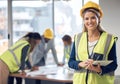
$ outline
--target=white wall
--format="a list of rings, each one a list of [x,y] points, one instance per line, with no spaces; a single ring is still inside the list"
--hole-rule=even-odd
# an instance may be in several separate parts
[[[120,0],[100,0],[100,5],[103,10],[104,14],[102,21],[102,24],[101,24],[105,29],[107,31],[110,33],[111,33],[117,36],[118,37],[117,46],[117,55],[118,65],[119,65],[116,72],[116,75],[120,75]]]

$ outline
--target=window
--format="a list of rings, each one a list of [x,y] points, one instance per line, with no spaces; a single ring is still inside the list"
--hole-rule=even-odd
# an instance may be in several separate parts
[[[64,1],[66,0],[62,0],[60,1],[55,1],[54,3],[55,7],[54,5],[54,11],[55,9],[54,13],[55,17],[54,15],[55,29],[55,41],[57,52],[59,59],[59,61],[62,61],[63,55],[63,46],[60,45],[63,45],[62,40],[61,38],[66,34],[71,35],[73,38],[75,34],[81,32],[82,28],[82,20],[79,13],[80,13],[80,10],[82,6],[82,0],[72,0]]]
[[[13,42],[15,42],[19,39],[24,35],[29,32],[33,31],[38,32],[42,35],[45,29],[48,28],[52,28],[54,32],[55,36],[55,46],[57,50],[57,53],[59,61],[62,61],[63,53],[63,46],[60,45],[63,45],[61,38],[66,34],[68,34],[72,36],[73,39],[74,37],[74,35],[82,31],[82,20],[79,13],[82,6],[83,1],[84,1],[85,4],[88,0],[24,0],[13,0],[12,3],[12,17],[13,29],[12,27],[13,35]],[[0,3],[0,40],[1,38],[0,45],[0,51],[1,53],[5,51],[8,47],[8,43],[7,34],[8,36],[7,30],[8,32],[7,25],[7,0],[1,0]],[[94,0],[93,1],[97,2],[100,0]],[[9,32],[11,32],[10,30]]]
[[[43,31],[47,28],[52,28],[52,6],[51,1],[43,2],[45,1],[14,1],[12,2],[13,6],[12,4],[13,14],[13,34],[14,42],[15,42],[19,39],[24,35],[29,32],[35,31],[33,32],[40,32],[38,33],[43,34]]]
[[[0,0],[0,54],[2,54],[8,47],[8,36],[7,38],[8,33],[7,28],[8,30],[7,23],[7,0]]]
[[[55,26],[54,24],[55,29],[54,27],[55,31],[55,43],[57,51],[58,57],[59,57],[59,61],[62,61],[63,55],[63,46],[60,45],[63,45],[62,40],[61,38],[66,34],[70,35],[73,39],[74,37],[74,35],[78,33],[82,32],[82,19],[80,15],[80,10],[82,7],[82,5],[83,1],[85,2],[84,3],[88,2],[89,0],[57,0],[59,1],[55,0],[57,1],[54,1],[54,20]],[[91,0],[98,3],[99,0]]]
[[[91,1],[95,2],[99,4],[99,0],[84,0],[84,4],[89,1]]]

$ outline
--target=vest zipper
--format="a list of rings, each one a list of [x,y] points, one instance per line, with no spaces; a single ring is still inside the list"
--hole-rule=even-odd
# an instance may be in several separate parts
[[[86,84],[88,84],[88,79],[89,73],[88,75],[89,71],[88,69],[86,72],[86,81],[85,79]],[[88,33],[87,35],[87,50],[88,56],[89,56],[88,45]],[[89,57],[88,57],[88,58],[89,58]]]
[[[87,70],[86,73],[86,81],[85,79],[86,83],[87,84],[88,84],[88,82],[89,70]],[[87,58],[91,58],[90,57],[88,49],[88,33],[87,35],[87,52],[89,57]],[[93,54],[93,51],[98,42],[97,42],[92,51]],[[100,33],[100,35],[101,35],[101,34]],[[98,41],[99,41],[99,40],[98,39]]]

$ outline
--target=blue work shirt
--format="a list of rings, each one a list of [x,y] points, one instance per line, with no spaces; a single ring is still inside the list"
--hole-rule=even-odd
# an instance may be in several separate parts
[[[45,66],[45,63],[47,56],[48,51],[51,50],[56,64],[58,64],[57,54],[56,51],[54,43],[54,42],[53,38],[52,40],[49,40],[49,41],[46,45],[45,40],[43,36],[42,37],[40,44],[37,46],[36,47],[33,52],[32,58],[33,66]]]

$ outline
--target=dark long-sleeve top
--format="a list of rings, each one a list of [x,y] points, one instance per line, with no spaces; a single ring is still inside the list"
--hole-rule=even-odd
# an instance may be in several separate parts
[[[116,43],[114,43],[112,48],[111,48],[110,52],[108,56],[108,60],[113,60],[113,62],[106,66],[101,66],[101,67],[102,70],[101,75],[111,72],[116,70],[114,69],[116,69],[118,65],[117,64],[116,50]],[[70,68],[72,68],[76,70],[80,70],[79,66],[77,65],[82,61],[77,61],[76,58],[75,46],[75,42],[74,42],[72,50],[68,64]]]
[[[26,62],[26,59],[28,52],[30,46],[28,45],[26,46],[22,49],[21,58],[21,65],[20,70],[24,70],[25,69],[25,65],[27,65],[27,68],[30,69],[31,67],[31,63],[30,63],[28,58]]]

